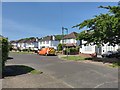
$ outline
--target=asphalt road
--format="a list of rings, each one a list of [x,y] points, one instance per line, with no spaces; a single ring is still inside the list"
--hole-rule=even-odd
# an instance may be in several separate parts
[[[40,70],[45,74],[56,79],[56,80],[60,80],[62,81],[68,86],[72,88],[118,88],[118,69],[109,67],[102,65],[93,64],[89,63],[78,62],[72,61],[67,61],[59,59],[57,56],[41,56],[34,54],[17,54],[13,53],[9,55],[14,58],[10,60],[9,59],[7,63],[10,64],[22,64],[30,66],[36,69]]]

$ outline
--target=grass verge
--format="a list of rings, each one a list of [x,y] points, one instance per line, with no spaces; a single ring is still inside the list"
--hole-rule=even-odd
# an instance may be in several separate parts
[[[65,57],[61,57],[62,59],[69,60],[79,61],[82,60],[92,60],[92,58],[83,57],[79,56],[69,56],[67,57],[66,55]]]
[[[28,52],[24,51],[26,52],[12,52],[10,53],[14,53],[25,54],[33,54],[35,52]]]
[[[113,63],[110,65],[109,66],[114,68],[118,68],[116,67],[120,68],[120,62],[116,63]]]

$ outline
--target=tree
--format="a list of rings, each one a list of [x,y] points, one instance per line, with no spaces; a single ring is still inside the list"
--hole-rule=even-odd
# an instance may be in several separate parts
[[[55,35],[56,40],[60,40],[59,41],[62,39],[62,35]]]
[[[85,27],[89,28],[88,29],[87,32],[84,31],[80,33],[78,38],[81,39],[88,41],[88,43],[94,43],[92,44],[102,45],[103,43],[107,44],[105,43],[109,43],[109,45],[113,45],[113,46],[120,43],[120,6],[118,3],[118,6],[106,6],[108,7],[101,6],[98,8],[108,9],[108,13],[104,14],[97,15],[92,19],[90,19],[86,20],[81,23],[77,25],[73,26],[73,28],[75,27],[79,27],[79,29],[81,29]]]

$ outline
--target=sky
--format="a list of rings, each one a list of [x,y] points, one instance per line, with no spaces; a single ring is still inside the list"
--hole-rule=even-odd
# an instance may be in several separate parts
[[[75,32],[80,32],[82,31],[77,28],[73,28],[71,27],[82,22],[87,19],[95,18],[94,17],[95,15],[99,15],[101,13],[107,13],[108,11],[104,9],[98,8],[101,5],[106,6],[111,5],[109,6],[113,6],[117,5],[117,2],[3,2],[2,5],[2,35],[6,37],[8,37],[9,40],[17,40],[22,38],[31,37],[38,37],[40,38],[49,35],[55,35],[62,34],[62,27],[68,28],[68,33]]]

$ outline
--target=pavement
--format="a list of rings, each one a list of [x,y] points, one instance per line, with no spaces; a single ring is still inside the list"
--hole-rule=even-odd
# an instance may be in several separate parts
[[[42,56],[34,54],[22,54],[12,53],[9,56],[14,58],[7,61],[6,65],[26,65],[41,71],[44,73],[42,74],[25,74],[9,77],[5,77],[5,79],[3,79],[2,86],[4,88],[118,88],[118,69],[116,68],[112,68],[102,64],[102,63],[98,65],[99,64],[88,63],[72,61],[68,61],[59,59],[57,56]]]

